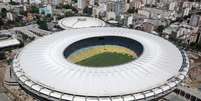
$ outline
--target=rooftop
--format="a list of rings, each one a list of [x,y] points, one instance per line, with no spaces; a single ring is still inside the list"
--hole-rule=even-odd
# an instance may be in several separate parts
[[[77,16],[73,17],[69,17],[65,18],[62,19],[58,22],[61,28],[66,29],[76,28],[91,27],[101,27],[106,26],[106,23],[103,21],[99,19],[91,17]]]
[[[16,58],[14,61],[14,71],[20,83],[23,83],[24,86],[30,87],[41,93],[52,96],[56,98],[61,98],[61,94],[61,92],[65,94],[62,98],[69,94],[75,95],[77,98],[86,99],[79,96],[92,96],[95,98],[102,96],[102,97],[106,96],[108,98],[122,95],[117,99],[122,99],[122,97],[128,97],[128,94],[135,96],[136,99],[153,96],[169,89],[173,88],[184,79],[187,72],[189,64],[182,64],[188,62],[188,59],[185,54],[181,54],[181,53],[174,45],[167,41],[159,37],[140,31],[121,28],[115,28],[104,27],[100,28],[87,28],[67,30],[55,33],[55,34],[39,39],[31,43],[24,48]],[[116,36],[130,38],[135,40],[142,44],[144,48],[142,55],[134,61],[122,65],[107,67],[109,68],[86,68],[82,66],[77,65],[67,61],[66,60],[63,55],[64,50],[71,44],[80,40],[99,36]],[[179,80],[174,78],[178,76]],[[55,91],[53,94],[51,90]],[[132,96],[128,98],[133,98]]]

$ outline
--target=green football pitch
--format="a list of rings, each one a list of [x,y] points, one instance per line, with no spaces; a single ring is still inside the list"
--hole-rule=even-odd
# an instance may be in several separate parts
[[[101,53],[91,57],[85,59],[76,63],[76,64],[85,66],[94,67],[98,67],[111,66],[123,64],[131,61],[135,59],[136,57],[131,56],[127,54],[116,53],[108,52],[103,52],[105,53]]]

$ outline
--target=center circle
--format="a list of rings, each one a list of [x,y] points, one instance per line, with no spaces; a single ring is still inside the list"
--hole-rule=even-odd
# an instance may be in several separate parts
[[[126,37],[114,36],[102,36],[98,37],[93,37],[80,40],[73,43],[66,48],[63,53],[67,61],[78,65],[90,67],[95,67],[99,68],[102,67],[106,67],[118,65],[125,64],[132,61],[136,59],[141,55],[143,51],[143,47],[142,44],[137,41]]]

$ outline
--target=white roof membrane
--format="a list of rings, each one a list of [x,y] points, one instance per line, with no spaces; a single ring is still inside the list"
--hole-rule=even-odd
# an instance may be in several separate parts
[[[170,86],[166,85],[169,81],[167,80],[181,73],[179,71],[183,63],[183,58],[178,48],[171,43],[157,36],[152,35],[144,32],[121,28],[117,28],[103,27],[101,28],[89,28],[75,29],[62,31],[57,33],[37,40],[27,45],[19,54],[17,58],[20,66],[13,68],[19,68],[23,71],[23,75],[27,77],[27,78],[22,77],[24,76],[18,77],[22,74],[16,76],[23,82],[28,78],[37,84],[48,89],[42,89],[41,93],[47,94],[51,92],[50,90],[57,91],[63,94],[62,99],[73,99],[72,95],[73,96],[77,95],[83,97],[75,97],[75,99],[82,99],[86,96],[98,97],[102,101],[109,100],[107,101],[113,100],[132,99],[139,99],[143,98],[147,96],[151,96],[155,93],[168,90],[175,85],[170,82]],[[99,36],[114,36],[125,37],[133,39],[139,42],[143,45],[144,49],[142,55],[135,60],[126,64],[104,68],[91,68],[80,66],[69,62],[63,57],[63,52],[68,46],[77,41],[88,38]],[[121,97],[122,99],[109,98],[112,96],[128,96],[126,97]],[[154,91],[147,91],[159,87],[161,90]],[[57,93],[52,93],[51,96],[58,97]],[[38,90],[38,86],[33,86],[31,87]],[[184,79],[184,76],[178,78]],[[129,94],[133,95],[133,97],[127,95]]]
[[[61,19],[58,23],[61,28],[66,29],[80,28],[93,27],[102,27],[106,26],[106,23],[103,21],[97,18],[90,17],[80,16],[75,16],[73,17],[69,17]]]

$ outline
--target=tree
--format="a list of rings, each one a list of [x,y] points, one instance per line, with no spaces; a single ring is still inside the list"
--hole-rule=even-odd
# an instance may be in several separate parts
[[[55,8],[58,9],[62,9],[63,5],[64,4],[60,3],[58,5],[57,4]]]
[[[127,11],[127,13],[136,13],[137,12],[137,8],[136,10],[133,6],[133,8],[129,8]]]
[[[78,13],[78,10],[75,8],[73,7],[71,8],[74,13]]]
[[[165,26],[162,25],[158,26],[158,28],[156,30],[159,34],[161,36],[163,31],[165,28]]]
[[[71,0],[76,3],[79,1],[77,0]]]
[[[39,8],[35,6],[32,6],[31,8],[31,12],[34,13],[39,13]]]
[[[8,12],[6,8],[2,8],[1,10],[1,14],[2,18],[5,18],[7,13]]]
[[[65,5],[62,7],[66,9],[71,9],[73,7],[68,4]]]
[[[47,18],[51,18],[53,16],[51,14],[47,14],[46,16]]]
[[[16,20],[15,23],[15,24],[17,27],[24,26],[25,26],[25,25],[24,21],[20,20]],[[23,16],[19,16],[15,19],[23,19]]]
[[[92,14],[92,8],[89,8],[88,6],[83,9],[83,14],[88,15],[86,16],[91,16]]]
[[[73,12],[78,13],[78,10],[74,7],[71,5],[68,4],[61,6],[65,9],[71,9]]]
[[[68,17],[73,16],[73,13],[70,11],[66,12],[65,11],[65,16]]]
[[[24,16],[27,16],[28,12],[26,11],[20,10],[19,13]]]
[[[2,18],[0,18],[0,30],[4,25],[4,23]]]
[[[19,3],[12,1],[8,3],[11,5],[19,5]]]
[[[46,30],[48,30],[47,20],[45,19],[41,19],[43,20],[38,20],[37,23],[39,26],[39,28]]]
[[[196,43],[190,43],[190,48],[194,50],[201,51],[201,45],[200,45]]]

